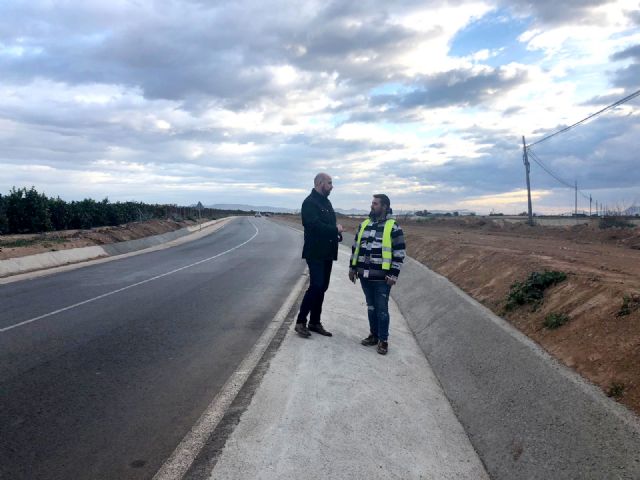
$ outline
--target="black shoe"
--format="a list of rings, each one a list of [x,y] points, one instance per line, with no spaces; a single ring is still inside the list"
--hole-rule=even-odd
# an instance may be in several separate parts
[[[321,334],[321,335],[331,337],[333,333],[331,333],[324,329],[324,328],[321,323],[316,323],[318,324],[309,324],[308,329],[310,331]]]
[[[379,341],[377,348],[377,352],[382,355],[386,355],[388,351],[388,342],[384,341]]]
[[[365,346],[373,346],[378,344],[378,338],[371,334],[369,336],[361,341],[361,344]]]
[[[294,329],[301,337],[307,338],[311,336],[311,334],[305,324],[301,323],[296,323],[296,325]]]

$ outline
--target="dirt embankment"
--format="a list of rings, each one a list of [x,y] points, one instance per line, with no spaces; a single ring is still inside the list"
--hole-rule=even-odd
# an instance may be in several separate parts
[[[582,225],[571,227],[532,227],[522,224],[500,224],[481,218],[431,220],[423,222],[399,221],[405,231],[409,255],[448,278],[469,294],[533,339],[560,361],[572,368],[632,409],[640,414],[640,241],[640,228],[604,229]],[[567,279],[545,291],[543,300],[538,306],[524,305],[506,313],[505,308],[511,285],[516,281],[524,281],[533,271],[555,270],[567,273]],[[549,314],[565,314],[570,320],[556,329],[545,328],[544,321]],[[341,217],[342,224],[353,232],[360,221]],[[288,221],[300,222],[289,216]],[[628,299],[624,309],[625,295]]]
[[[86,230],[72,230],[49,232],[41,234],[6,235],[0,237],[0,260],[53,251],[98,245],[108,244],[162,234],[196,224],[197,223],[189,220],[179,221],[167,219],[168,220],[152,220],[141,222],[136,222],[115,226],[102,227]]]

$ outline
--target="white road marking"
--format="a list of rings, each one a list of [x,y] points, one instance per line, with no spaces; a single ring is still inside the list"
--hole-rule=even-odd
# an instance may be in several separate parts
[[[255,228],[255,234],[248,240],[230,249],[218,254],[199,261],[147,279],[100,295],[48,313],[38,316],[4,328],[0,328],[0,333],[4,333],[11,330],[46,318],[72,309],[98,300],[115,294],[150,282],[173,274],[200,264],[213,260],[231,252],[249,243],[260,233],[254,222],[248,221]]]
[[[253,371],[285,319],[303,288],[307,277],[302,275],[282,306],[253,347],[251,351],[229,378],[196,423],[156,474],[152,480],[178,480],[184,476],[235,398]]]
[[[222,229],[230,221],[237,218],[232,216],[219,219],[216,224],[210,225],[201,231],[195,232],[189,235],[175,239],[169,242],[135,251],[123,254],[96,258],[74,263],[17,274],[6,277],[0,277],[0,285],[8,284],[55,274],[113,261],[140,255],[177,246],[200,239],[207,235],[212,234]]]

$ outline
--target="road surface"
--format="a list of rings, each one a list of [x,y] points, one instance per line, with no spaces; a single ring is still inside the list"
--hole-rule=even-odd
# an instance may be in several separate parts
[[[177,247],[43,277],[0,286],[0,479],[151,479],[249,351],[303,272],[304,264],[300,259],[302,237],[296,232],[265,219],[240,218],[207,237]]]

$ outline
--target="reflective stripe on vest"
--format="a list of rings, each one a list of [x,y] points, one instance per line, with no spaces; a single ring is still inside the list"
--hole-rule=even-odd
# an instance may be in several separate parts
[[[395,219],[390,219],[385,221],[382,243],[382,270],[390,270],[392,261],[392,241],[391,234],[393,226],[395,223]],[[362,237],[367,227],[371,222],[370,219],[366,219],[362,224],[357,238],[356,247],[352,257],[352,266],[357,266]]]

